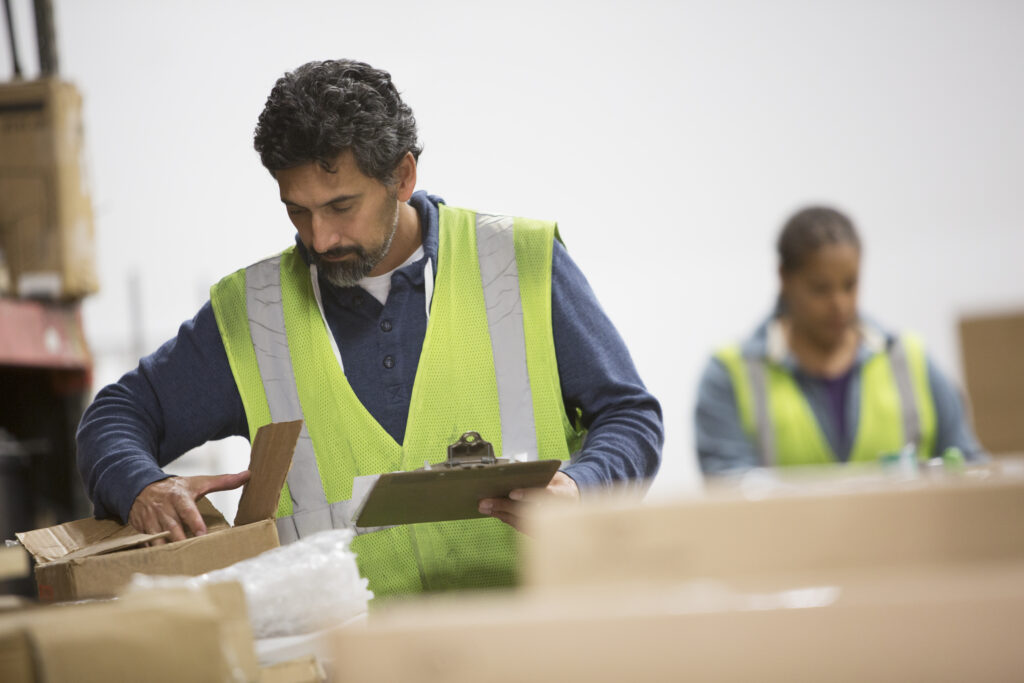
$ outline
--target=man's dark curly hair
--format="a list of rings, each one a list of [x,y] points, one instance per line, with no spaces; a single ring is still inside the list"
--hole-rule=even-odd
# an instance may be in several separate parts
[[[395,168],[408,151],[418,160],[422,148],[418,145],[416,123],[411,109],[403,102],[388,73],[361,62],[349,60],[311,61],[278,79],[268,98],[254,133],[254,146],[263,164],[272,173],[314,161],[331,171],[337,156],[345,149],[352,149],[360,172],[390,185]]]

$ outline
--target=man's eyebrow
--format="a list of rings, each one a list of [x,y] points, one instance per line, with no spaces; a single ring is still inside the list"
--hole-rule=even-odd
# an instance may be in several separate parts
[[[343,194],[332,198],[318,207],[319,208],[325,207],[332,204],[339,203],[352,200],[360,197],[362,194]],[[281,197],[281,201],[286,205],[301,208],[307,208],[284,197]]]

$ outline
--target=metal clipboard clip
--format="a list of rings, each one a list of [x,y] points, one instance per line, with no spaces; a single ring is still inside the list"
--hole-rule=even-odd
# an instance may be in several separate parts
[[[426,463],[419,471],[428,471],[436,469],[474,469],[513,462],[509,459],[495,457],[492,444],[482,438],[477,431],[470,431],[463,434],[458,441],[448,446],[447,451],[447,460],[443,462],[434,464]]]

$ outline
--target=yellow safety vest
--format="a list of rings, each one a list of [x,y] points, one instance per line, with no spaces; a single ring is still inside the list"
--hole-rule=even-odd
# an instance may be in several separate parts
[[[883,454],[898,452],[911,443],[921,458],[932,456],[936,437],[935,409],[928,381],[926,358],[922,345],[916,337],[904,336],[894,341],[887,350],[873,355],[860,367],[860,415],[849,461],[873,461]],[[741,423],[751,442],[757,446],[763,465],[800,465],[833,463],[837,460],[807,400],[787,368],[767,358],[744,356],[738,344],[717,351],[716,356],[726,367],[731,379]]]
[[[307,265],[294,247],[223,279],[211,289],[211,301],[234,377],[245,407],[251,438],[259,427],[272,421],[306,420],[278,510],[278,529],[283,543],[326,528],[352,526],[352,483],[355,476],[413,469],[445,460],[448,446],[471,430],[493,443],[496,457],[526,453],[528,458],[565,458],[580,445],[582,434],[565,416],[551,326],[551,258],[557,231],[555,223],[474,213],[441,205],[437,271],[428,323],[412,392],[404,443],[398,445],[358,400],[336,359]],[[517,567],[516,532],[498,520],[488,518],[431,524],[406,525],[378,530],[358,530],[353,545],[361,571],[377,596],[459,588],[503,586],[515,583]]]

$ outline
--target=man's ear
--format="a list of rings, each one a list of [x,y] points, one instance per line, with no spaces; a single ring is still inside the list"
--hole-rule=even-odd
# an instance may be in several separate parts
[[[415,190],[417,175],[417,163],[415,158],[411,152],[407,152],[395,168],[394,174],[395,188],[398,200],[402,202],[407,202]]]

